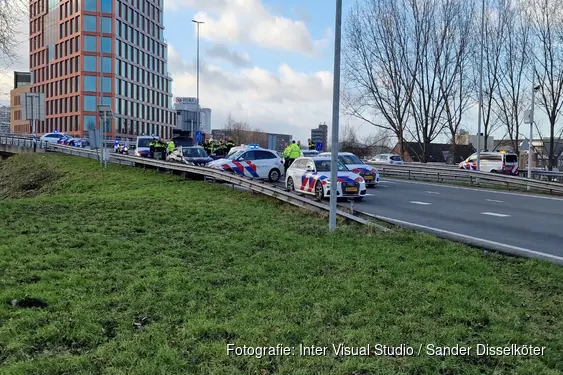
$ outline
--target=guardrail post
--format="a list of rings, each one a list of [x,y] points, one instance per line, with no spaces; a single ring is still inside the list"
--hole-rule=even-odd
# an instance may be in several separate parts
[[[440,182],[440,174],[438,171],[437,176],[437,181]]]
[[[412,179],[411,178],[411,172],[409,169],[408,174],[408,180]]]

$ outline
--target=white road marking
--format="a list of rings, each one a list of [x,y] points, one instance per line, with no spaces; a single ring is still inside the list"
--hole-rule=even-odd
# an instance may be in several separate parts
[[[504,201],[491,199],[486,199],[486,201],[500,203],[504,203]]]
[[[442,188],[446,188],[463,190],[478,191],[491,193],[523,197],[532,198],[551,200],[559,201],[563,201],[563,198],[545,196],[539,195],[519,193],[510,192],[506,192],[484,188],[474,188],[468,187],[454,186],[446,184],[439,184],[435,183],[414,181],[402,180],[395,180],[393,181],[385,180],[386,183],[403,183],[418,184],[438,187]]]
[[[416,201],[410,201],[411,204],[426,205],[431,205],[431,203]]]
[[[482,247],[486,245],[492,248],[497,248],[496,251],[505,252],[522,256],[522,255],[542,259],[550,260],[563,265],[563,257],[557,256],[528,249],[497,242],[481,238],[474,237],[459,233],[444,230],[391,218],[370,214],[366,214],[372,217],[378,219],[397,225],[398,225],[413,229],[415,228],[438,236],[445,239],[463,242],[472,246]]]
[[[480,214],[486,215],[498,217],[510,217],[511,215],[497,213],[491,212],[483,212]]]
[[[386,180],[380,180],[380,182],[388,183],[393,184],[397,184],[398,182]]]
[[[440,193],[439,192],[427,191],[426,192],[426,193],[439,195]]]
[[[389,187],[386,185],[378,185],[379,188],[379,186],[387,188]]]

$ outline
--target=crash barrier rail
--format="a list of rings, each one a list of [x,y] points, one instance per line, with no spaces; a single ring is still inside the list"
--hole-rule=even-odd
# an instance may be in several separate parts
[[[264,194],[294,205],[315,211],[325,212],[329,211],[329,206],[287,191],[280,186],[274,186],[264,182],[241,177],[225,172],[205,167],[192,166],[118,154],[111,154],[109,160],[115,163],[154,167],[158,169],[180,172],[185,175],[189,174],[212,178],[214,180],[222,181],[249,189],[253,192]],[[473,247],[506,254],[514,256],[546,260],[554,263],[563,265],[563,258],[496,242],[424,226],[378,215],[363,212],[359,210],[354,210],[354,203],[351,201],[351,209],[339,204],[341,209],[337,210],[337,215],[361,224],[374,226],[384,231],[388,231],[390,229],[376,224],[372,220],[377,220],[392,225],[415,231],[428,233],[440,238],[466,244]],[[71,146],[57,145],[49,145],[49,151],[63,152],[69,154],[94,158],[98,157],[99,152],[95,150],[78,149]]]
[[[119,154],[110,154],[109,161],[116,163],[148,167],[178,172],[184,174],[198,175],[204,178],[219,181],[246,188],[256,193],[260,193],[299,207],[319,212],[327,212],[330,210],[329,206],[284,190],[279,187],[273,186],[263,181],[254,180],[244,177],[237,176],[230,173],[210,168],[186,165],[182,164]],[[82,156],[90,158],[99,158],[99,152],[95,150],[86,150],[63,145],[51,144],[48,150],[78,156]],[[348,220],[356,222],[361,224],[377,226],[378,225],[370,221],[341,210],[337,210],[337,215]],[[388,230],[387,228],[379,227],[383,230]]]
[[[405,178],[409,180],[418,180],[444,182],[462,183],[471,185],[503,187],[508,188],[516,188],[520,190],[527,189],[552,194],[563,194],[563,184],[559,183],[526,179],[521,177],[486,172],[467,170],[453,170],[448,168],[436,167],[404,165],[374,164],[378,169],[383,177]]]
[[[563,182],[563,172],[555,171],[550,171],[539,169],[532,169],[532,179],[543,181],[559,182]],[[464,170],[459,168],[458,164],[432,163],[405,162],[402,166],[412,167],[417,168],[432,169],[441,168],[449,170],[456,170],[460,172],[471,172],[468,170]],[[377,162],[368,161],[365,163],[372,165],[381,166],[385,166],[389,165],[394,166],[401,166],[396,164],[377,163]],[[518,175],[523,178],[527,178],[527,169],[519,169]]]
[[[8,135],[0,135],[0,145],[6,145],[19,147],[34,148],[35,144],[37,149],[46,149],[47,143],[45,142],[40,142],[38,137],[36,141],[32,138],[16,136]]]

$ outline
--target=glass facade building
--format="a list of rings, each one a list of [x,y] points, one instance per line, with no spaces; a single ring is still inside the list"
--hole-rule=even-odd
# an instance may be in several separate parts
[[[105,129],[111,129],[112,136],[131,137],[143,134],[154,134],[170,138],[176,119],[172,107],[171,78],[167,70],[167,44],[163,36],[163,0],[30,0],[30,69],[34,77],[32,91],[46,93],[46,120],[37,130],[42,133],[56,130],[82,136],[90,129],[100,127],[101,123],[97,110],[97,104],[110,105],[115,117]]]

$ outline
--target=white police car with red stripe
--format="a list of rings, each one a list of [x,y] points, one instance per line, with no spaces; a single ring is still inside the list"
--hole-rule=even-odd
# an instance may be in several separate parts
[[[318,201],[330,196],[331,159],[324,157],[302,157],[295,160],[292,165],[288,168],[286,175],[286,190],[295,192],[315,195]],[[337,175],[337,194],[338,198],[350,198],[360,202],[367,193],[365,181],[363,177],[358,174],[351,171],[343,164],[339,160]]]
[[[365,163],[358,157],[352,153],[346,152],[339,152],[338,157],[339,161],[347,167],[351,171],[358,174],[364,178],[367,187],[376,187],[379,183],[380,178],[379,173],[377,169]],[[318,155],[321,157],[331,157],[331,152],[324,152]]]
[[[274,150],[263,149],[258,146],[252,146],[240,150],[223,159],[216,160],[207,164],[208,167],[234,173],[240,176],[258,179],[267,179],[272,182],[276,182],[280,180],[284,166],[283,158]]]

